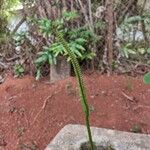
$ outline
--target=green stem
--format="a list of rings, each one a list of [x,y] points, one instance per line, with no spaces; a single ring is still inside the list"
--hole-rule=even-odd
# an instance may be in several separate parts
[[[64,39],[62,35],[57,29],[57,28],[54,27],[53,29],[55,34],[56,34],[56,36],[63,46],[71,59],[71,62],[73,66],[78,82],[80,94],[81,104],[82,104],[82,108],[85,114],[86,128],[87,126],[88,135],[91,148],[91,150],[94,150],[94,146],[93,142],[92,137],[90,126],[89,117],[90,116],[89,107],[87,101],[85,89],[82,76],[81,71],[81,69],[79,65],[78,61],[75,56],[73,52],[70,49],[67,43]]]
[[[92,150],[96,149],[94,147],[94,145],[91,132],[90,125],[89,118],[90,117],[86,116],[86,125],[88,133],[89,140],[91,148],[91,150]]]

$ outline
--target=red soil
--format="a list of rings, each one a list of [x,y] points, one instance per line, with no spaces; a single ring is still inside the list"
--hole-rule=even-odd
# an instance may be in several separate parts
[[[58,132],[63,127],[67,124],[84,124],[83,111],[82,113],[75,79],[72,77],[54,84],[49,84],[46,80],[38,82],[32,77],[26,76],[21,79],[15,79],[11,76],[8,76],[5,82],[0,87],[0,150],[34,150],[43,150],[46,146]],[[144,85],[141,78],[127,78],[123,76],[113,76],[109,77],[96,74],[85,75],[85,82],[87,86],[88,98],[92,110],[91,117],[91,125],[98,127],[116,129],[126,131],[128,131],[136,125],[140,126],[143,133],[150,133],[150,86]]]

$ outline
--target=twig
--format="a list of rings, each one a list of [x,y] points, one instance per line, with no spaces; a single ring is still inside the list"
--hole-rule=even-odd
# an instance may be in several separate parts
[[[5,58],[7,62],[16,61],[14,60],[21,58],[18,56],[14,56],[16,57],[9,58]]]
[[[34,121],[30,124],[33,125],[39,116],[40,114],[45,108],[48,101],[53,95],[51,95],[47,97],[44,101],[43,105],[40,110],[37,114],[33,120]]]
[[[122,95],[126,98],[128,98],[126,99],[132,102],[135,102],[134,98],[129,96],[123,92],[122,91]]]
[[[139,108],[149,109],[150,111],[150,106],[142,105],[138,105],[138,109]]]
[[[9,68],[8,67],[7,65],[1,62],[0,61],[0,66],[1,66],[5,69]]]
[[[81,1],[82,0],[76,0],[79,4],[81,8],[81,10],[84,16],[85,20],[87,23],[89,28],[91,29],[90,20],[89,22],[88,16],[86,10],[83,5]]]

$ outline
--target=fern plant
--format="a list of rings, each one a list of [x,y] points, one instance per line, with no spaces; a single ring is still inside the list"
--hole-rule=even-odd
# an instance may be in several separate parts
[[[76,58],[81,61],[91,59],[96,55],[88,49],[88,45],[93,42],[94,42],[94,34],[90,33],[92,32],[86,28],[72,29],[71,29],[67,27],[66,26],[67,23],[77,18],[78,16],[79,15],[75,12],[64,12],[62,18],[57,19],[53,21],[52,20],[44,19],[38,21],[38,25],[41,33],[42,33],[44,37],[48,38],[48,39],[52,37],[53,39],[53,43],[50,43],[46,46],[47,48],[44,47],[44,51],[39,53],[35,63],[37,67],[37,79],[39,79],[41,73],[40,72],[41,66],[44,65],[42,64],[47,62],[51,65],[52,64],[56,64],[57,62],[57,57],[62,56],[66,56],[68,61],[72,60],[71,59],[70,56],[67,51],[64,50],[64,47],[60,41],[52,34],[53,32],[53,26],[51,25],[55,24],[57,26],[57,30],[62,34],[64,38],[67,42],[67,45],[71,50]]]
[[[92,32],[85,27],[76,28],[72,29],[68,27],[66,27],[66,24],[78,17],[78,14],[75,12],[64,12],[61,18],[54,20],[54,21],[46,19],[42,19],[38,21],[38,25],[41,33],[42,33],[44,37],[51,38],[52,30],[52,24],[56,24],[57,26],[58,31],[62,34],[63,34],[64,38],[67,42],[69,46],[75,54],[77,58],[83,60],[84,57],[85,59],[88,52],[88,57],[91,53],[91,56],[95,56],[94,55],[89,48],[89,45],[94,42],[99,40]],[[65,54],[63,49],[61,43],[54,39],[53,42],[48,45],[53,52],[54,50],[55,56],[67,54]],[[86,54],[85,56],[83,55]]]
[[[38,57],[35,61],[37,71],[36,74],[36,80],[40,80],[39,79],[41,75],[41,68],[44,63],[48,62],[49,65],[56,64],[56,57],[54,55],[53,50],[52,52],[51,48],[45,46],[44,49],[44,51],[38,53]]]

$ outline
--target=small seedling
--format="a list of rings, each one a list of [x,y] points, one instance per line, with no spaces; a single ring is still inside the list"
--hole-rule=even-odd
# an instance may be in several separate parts
[[[90,147],[90,143],[88,142],[86,142],[82,144],[80,148],[80,150],[92,150]],[[92,143],[94,144],[94,150],[98,150],[97,149],[96,143]]]
[[[14,106],[12,106],[9,111],[11,114],[12,114],[17,111],[16,107]]]
[[[66,87],[66,91],[68,95],[71,95],[76,96],[77,94],[76,89],[74,89],[72,83],[71,82],[67,82]]]
[[[142,131],[141,126],[139,124],[135,124],[135,126],[134,124],[130,130],[131,132],[136,133],[141,133]]]
[[[113,59],[112,65],[112,69],[113,71],[117,69],[118,68],[118,64],[116,60],[115,62]]]
[[[20,137],[25,133],[26,129],[24,127],[20,127],[19,129],[18,127],[18,137]]]
[[[17,63],[14,67],[15,78],[16,77],[21,77],[24,73],[25,71],[22,65],[18,64]]]
[[[126,76],[126,90],[129,90],[127,91],[132,92],[133,90],[133,84],[130,77]]]
[[[96,145],[96,143],[94,143],[94,146],[95,150],[115,150],[112,146],[112,145],[108,144],[110,145],[104,146],[100,145]],[[80,148],[80,150],[91,150],[90,147],[90,143],[88,142],[84,143],[83,143]]]
[[[106,150],[116,150],[110,145],[108,146],[107,146]]]
[[[90,113],[94,112],[95,110],[94,106],[89,106]]]
[[[20,143],[19,146],[20,144],[20,150],[38,150],[38,148],[36,144],[34,143],[36,142],[32,142],[29,146],[29,144]]]

